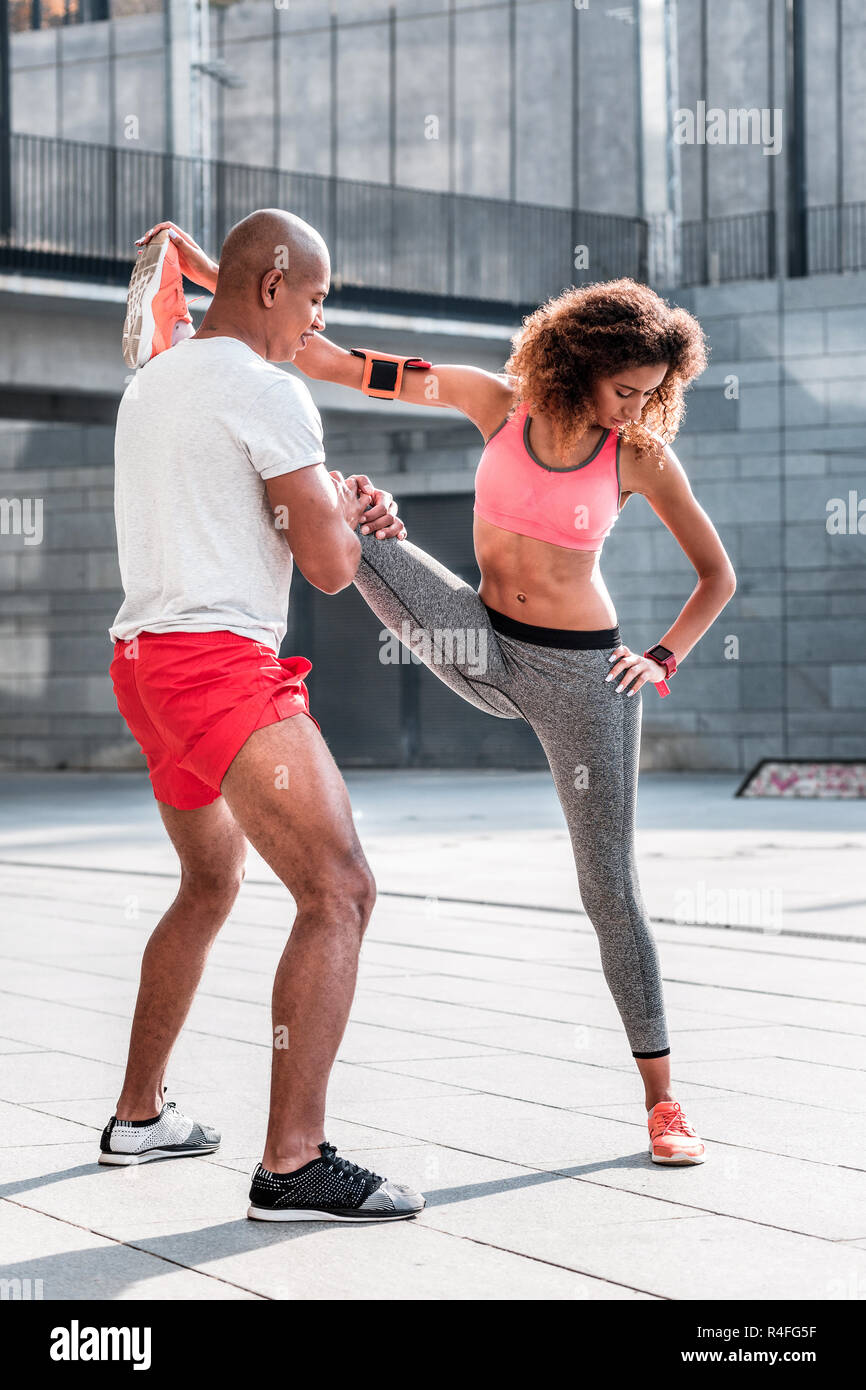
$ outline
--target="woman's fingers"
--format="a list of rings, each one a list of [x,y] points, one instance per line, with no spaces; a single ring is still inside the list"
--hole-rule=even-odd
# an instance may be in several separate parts
[[[376,538],[380,540],[397,538],[402,539],[406,539],[406,532],[405,527],[402,521],[396,516],[387,527],[376,530]]]
[[[610,681],[620,676],[626,669],[631,662],[640,659],[631,650],[624,646],[620,646],[614,652],[609,659],[612,664],[611,669],[605,680]]]
[[[606,682],[619,681],[615,688],[618,694],[631,686],[628,694],[632,694],[643,685],[648,677],[649,667],[642,656],[625,647],[618,647],[608,660],[612,663],[610,672],[605,678]]]
[[[160,223],[151,228],[141,237],[136,240],[135,244],[141,246],[147,245],[157,232],[165,227],[169,227],[173,224]]]
[[[191,245],[195,245],[191,238],[176,224],[170,221],[161,221],[148,230],[144,235],[136,240],[135,245],[146,245],[160,230],[168,230],[175,233],[180,240]]]
[[[374,531],[380,537],[383,522],[390,524],[390,519],[397,515],[397,504],[390,493],[377,491],[373,502],[364,514],[362,529],[362,534],[369,534]]]
[[[642,675],[639,660],[624,671],[620,682],[616,687],[616,692],[619,693],[626,689],[638,678]]]

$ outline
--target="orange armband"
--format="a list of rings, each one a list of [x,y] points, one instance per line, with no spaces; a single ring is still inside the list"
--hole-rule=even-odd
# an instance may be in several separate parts
[[[366,349],[350,349],[352,355],[363,358],[364,366],[361,389],[365,395],[386,399],[394,399],[398,397],[401,389],[404,369],[429,370],[432,364],[418,357],[403,357]]]

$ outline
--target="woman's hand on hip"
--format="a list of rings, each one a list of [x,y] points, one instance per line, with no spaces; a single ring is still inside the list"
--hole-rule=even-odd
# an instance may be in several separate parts
[[[610,658],[611,670],[605,679],[609,682],[617,680],[616,692],[626,691],[629,696],[634,695],[647,681],[656,684],[666,679],[667,674],[664,668],[654,661],[622,645],[617,647]]]

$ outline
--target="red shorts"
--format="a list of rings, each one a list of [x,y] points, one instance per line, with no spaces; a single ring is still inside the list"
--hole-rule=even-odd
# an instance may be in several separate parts
[[[116,641],[110,671],[118,707],[146,759],[156,799],[178,809],[197,809],[217,800],[225,772],[253,731],[303,712],[320,727],[309,711],[308,692],[303,679],[313,667],[305,657],[278,658],[268,646],[225,630],[200,633],[143,633],[130,641]]]

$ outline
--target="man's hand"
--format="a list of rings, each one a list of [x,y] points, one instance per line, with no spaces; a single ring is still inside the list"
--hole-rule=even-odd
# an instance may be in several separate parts
[[[182,273],[189,279],[211,291],[216,287],[218,272],[218,263],[212,261],[192,237],[171,221],[164,221],[156,224],[134,243],[141,251],[160,230],[166,229],[177,250]]]
[[[398,505],[390,493],[377,488],[366,475],[351,475],[347,482],[356,486],[365,506],[361,528],[361,535],[375,534],[377,539],[406,539],[407,531],[398,514]]]

